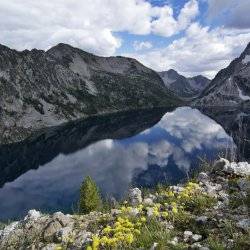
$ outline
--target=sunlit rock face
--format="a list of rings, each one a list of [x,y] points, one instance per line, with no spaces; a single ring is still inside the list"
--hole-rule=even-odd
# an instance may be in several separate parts
[[[218,73],[208,86],[201,94],[199,98],[194,102],[194,105],[205,106],[234,106],[241,105],[245,106],[250,107],[250,53],[250,42],[239,58],[232,61],[228,67],[218,72]]]
[[[149,111],[141,117],[141,124],[137,115],[133,114],[122,119],[117,117],[113,120],[108,118],[105,123],[102,119],[96,121],[85,130],[82,124],[80,130],[68,129],[67,134],[71,135],[67,141],[66,136],[61,150],[53,151],[48,148],[56,144],[64,132],[61,129],[59,134],[54,133],[38,137],[40,143],[35,142],[31,145],[37,145],[36,150],[39,150],[39,145],[44,145],[44,139],[49,151],[56,153],[48,158],[46,163],[46,156],[37,154],[35,160],[30,148],[23,156],[29,162],[40,163],[39,169],[34,170],[31,163],[29,170],[11,182],[4,185],[0,190],[0,199],[3,204],[0,208],[0,214],[2,218],[8,218],[24,214],[31,208],[45,210],[57,210],[70,211],[77,200],[80,186],[84,177],[90,175],[94,178],[102,193],[105,197],[114,196],[118,198],[122,198],[130,186],[144,186],[151,187],[159,183],[176,183],[187,176],[189,172],[197,167],[200,162],[199,157],[210,159],[216,158],[219,153],[223,152],[228,145],[235,147],[231,137],[227,135],[223,128],[214,121],[195,109],[184,107],[166,113]],[[8,161],[6,161],[4,172],[8,170]],[[101,140],[92,140],[98,136]],[[144,129],[139,131],[143,123]],[[99,125],[106,129],[98,129]],[[101,130],[106,135],[101,136]],[[70,138],[75,138],[75,144]],[[128,124],[130,120],[134,126]],[[75,132],[78,137],[74,137]]]
[[[30,51],[26,50],[21,52],[16,51],[2,45],[0,45],[0,90],[1,94],[0,103],[0,143],[18,141],[26,137],[34,130],[49,126],[55,126],[68,121],[74,120],[96,114],[150,107],[169,106],[177,104],[178,100],[165,86],[158,74],[152,70],[144,66],[134,59],[122,57],[99,57],[68,45],[64,44],[59,44],[46,51],[34,49]]]

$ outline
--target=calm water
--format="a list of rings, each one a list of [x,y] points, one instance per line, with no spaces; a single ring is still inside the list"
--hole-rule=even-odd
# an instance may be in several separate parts
[[[220,154],[227,152],[229,147],[236,153],[238,157],[248,159],[249,153],[248,135],[249,131],[247,124],[249,124],[248,114],[236,111],[226,111],[214,113],[210,111],[203,112],[187,107],[181,107],[174,110],[153,110],[133,112],[92,118],[84,121],[46,130],[23,142],[6,146],[0,146],[0,220],[13,219],[24,215],[29,209],[33,208],[51,212],[58,210],[62,210],[66,212],[71,212],[78,199],[80,185],[85,176],[89,175],[93,177],[100,188],[103,196],[121,198],[130,186],[146,186],[151,187],[159,183],[176,183],[187,177],[188,173],[200,164],[200,158],[214,159]],[[238,143],[246,140],[244,147]]]

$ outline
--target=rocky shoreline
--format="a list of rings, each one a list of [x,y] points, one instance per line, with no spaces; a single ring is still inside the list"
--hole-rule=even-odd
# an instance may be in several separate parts
[[[35,210],[30,210],[24,219],[5,226],[0,232],[0,249],[39,249],[43,250],[66,249],[86,249],[90,250],[105,249],[199,249],[203,250],[214,249],[250,249],[250,220],[249,215],[250,193],[250,165],[246,162],[234,163],[222,158],[216,161],[209,172],[200,172],[197,177],[187,183],[168,187],[161,187],[155,190],[150,190],[144,193],[139,188],[134,188],[129,191],[128,198],[123,204],[118,204],[106,212],[92,212],[86,215],[66,215],[61,212],[57,212],[53,214],[43,214]]]

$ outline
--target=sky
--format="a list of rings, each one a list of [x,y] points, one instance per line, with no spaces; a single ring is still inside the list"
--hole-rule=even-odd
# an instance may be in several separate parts
[[[157,71],[163,71],[172,68],[186,76],[192,76],[201,74],[211,78],[221,69],[226,67],[232,59],[240,55],[250,40],[250,0],[35,0],[0,0],[0,43],[16,50],[20,50],[36,48],[46,50],[59,43],[67,43],[71,45],[101,56],[110,56],[121,55],[135,58],[145,65]]]

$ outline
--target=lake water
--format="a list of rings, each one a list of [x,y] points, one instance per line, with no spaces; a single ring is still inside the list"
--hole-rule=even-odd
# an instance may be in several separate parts
[[[195,169],[200,165],[202,159],[212,160],[223,154],[249,160],[249,115],[243,112],[233,111],[202,111],[188,107],[181,107],[173,110],[159,109],[140,111],[128,112],[90,118],[84,121],[76,122],[42,131],[31,138],[19,143],[0,146],[0,220],[14,219],[25,215],[29,209],[37,209],[47,212],[60,210],[71,213],[78,199],[80,186],[85,176],[90,175],[96,182],[104,197],[114,197],[118,199],[122,198],[130,186],[147,187],[152,187],[159,183],[165,183],[172,184],[177,183],[186,178]]]

